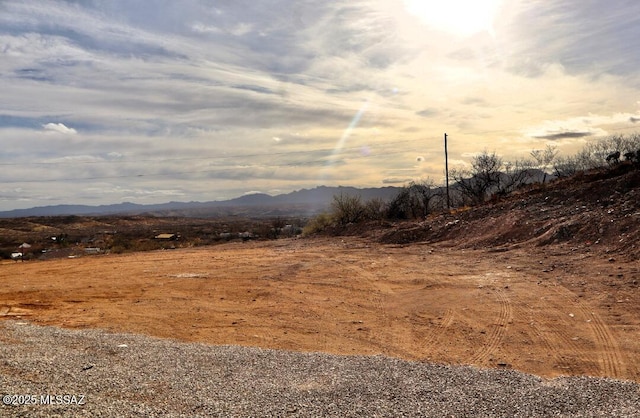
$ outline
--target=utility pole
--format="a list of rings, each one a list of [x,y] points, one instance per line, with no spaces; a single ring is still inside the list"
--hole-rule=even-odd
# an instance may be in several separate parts
[[[445,160],[445,177],[446,185],[447,205],[447,209],[450,210],[450,202],[449,185],[449,181],[448,160],[447,138],[448,137],[447,133],[444,133],[444,138]]]

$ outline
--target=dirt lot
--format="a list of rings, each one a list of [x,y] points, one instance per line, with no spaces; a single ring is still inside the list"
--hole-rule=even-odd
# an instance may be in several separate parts
[[[355,236],[237,243],[216,246],[118,255],[104,255],[47,261],[3,262],[0,266],[0,319],[19,319],[73,328],[96,327],[114,331],[137,333],[180,340],[347,354],[382,354],[413,360],[516,369],[543,376],[574,375],[603,376],[640,381],[640,263],[560,245],[495,251],[454,249],[416,243],[409,245],[386,245]]]

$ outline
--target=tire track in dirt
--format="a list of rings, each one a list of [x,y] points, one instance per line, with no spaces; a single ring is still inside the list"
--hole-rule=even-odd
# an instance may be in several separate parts
[[[566,321],[560,322],[545,322],[549,332],[544,332],[538,324],[534,322],[531,328],[534,334],[539,337],[550,350],[558,365],[573,373],[596,375],[604,374],[608,377],[619,377],[625,375],[626,367],[618,345],[608,327],[597,313],[578,300],[576,295],[568,289],[562,286],[552,286],[547,289],[553,292],[547,296],[541,298],[545,302],[543,309],[546,314],[552,312],[559,318],[569,315],[573,318],[577,316],[584,319],[579,328]],[[577,342],[580,339],[567,331],[572,330],[584,330],[593,337],[594,349],[589,349]],[[565,356],[574,357],[579,364],[568,364]],[[546,337],[549,333],[553,333],[553,337]]]
[[[607,326],[598,314],[589,309],[582,303],[578,301],[573,301],[573,305],[586,317],[590,319],[586,320],[590,326],[592,333],[596,340],[596,346],[597,350],[600,355],[600,363],[605,374],[609,377],[618,377],[623,375],[626,370],[625,362],[622,359],[618,344]]]
[[[417,251],[409,256],[403,246],[401,251],[387,248],[380,252],[358,247],[347,248],[342,244],[331,244],[329,248],[340,252],[331,254],[310,247],[300,251],[288,251],[278,254],[289,262],[298,261],[310,262],[314,266],[327,266],[335,280],[314,282],[310,284],[348,289],[372,289],[362,294],[368,301],[370,311],[374,315],[376,324],[370,329],[363,325],[364,330],[347,334],[364,346],[379,347],[385,352],[408,358],[423,357],[435,351],[451,338],[450,332],[455,332],[456,309],[443,309],[426,316],[418,310],[402,312],[402,293],[408,284],[418,286],[418,282],[407,283],[404,279],[421,273],[417,267],[424,259],[425,251]],[[473,356],[473,361],[485,364],[487,360],[511,334],[507,325],[511,320],[530,324],[525,331],[537,346],[542,348],[533,350],[540,356],[535,358],[565,374],[623,376],[630,360],[622,355],[613,332],[596,313],[591,312],[588,304],[580,303],[575,294],[563,286],[541,286],[536,290],[545,302],[539,304],[515,292],[503,290],[500,285],[493,289],[496,277],[509,278],[508,273],[495,271],[477,277],[486,286],[489,308],[495,304],[490,300],[493,295],[499,304],[496,320],[487,326],[487,334],[482,336],[486,342]],[[460,266],[468,270],[490,270],[479,265],[475,258],[465,258]],[[437,280],[429,288],[440,289]],[[576,318],[568,316],[572,311]],[[485,321],[492,319],[489,315]]]
[[[544,321],[540,324],[535,318],[536,314],[528,304],[529,300],[521,298],[517,292],[512,292],[508,297],[505,291],[500,288],[496,288],[492,290],[496,296],[500,306],[497,322],[487,338],[487,342],[477,354],[473,357],[471,361],[481,362],[486,360],[503,339],[507,331],[507,324],[515,318],[519,321],[531,324],[528,330],[533,337],[536,344],[546,348],[546,354],[550,356],[547,360],[558,367],[574,374],[583,374],[587,373],[596,374],[600,371],[590,357],[590,352],[580,345],[569,331],[571,325],[567,320],[553,321]],[[554,290],[554,295],[561,299],[544,297],[540,298],[545,301],[544,305],[540,310],[544,312],[545,317],[549,315],[561,318],[567,315],[566,296],[560,295]]]
[[[455,310],[451,308],[446,309],[441,321],[437,326],[428,328],[430,328],[428,336],[423,337],[427,342],[422,347],[422,348],[426,354],[433,352],[436,347],[444,345],[444,343],[448,337],[446,335],[447,329],[453,324],[455,316]]]
[[[592,359],[589,350],[577,342],[578,340],[571,331],[580,329],[570,322],[566,318],[573,314],[565,294],[560,293],[554,286],[547,288],[552,294],[546,293],[539,299],[545,303],[538,309],[548,316],[559,318],[555,321],[543,321],[542,326],[535,319],[531,326],[532,331],[544,341],[545,346],[549,347],[549,352],[553,357],[556,366],[573,374],[598,374],[599,369]],[[573,363],[569,360],[576,359]]]
[[[570,290],[563,286],[553,286],[554,293],[560,298],[560,303],[565,311],[572,308],[584,318],[589,332],[594,339],[595,349],[595,354],[599,368],[592,367],[590,370],[596,374],[603,374],[612,378],[624,376],[626,371],[625,362],[616,341],[609,328],[599,315],[582,302],[578,300],[578,296]],[[577,352],[582,352],[582,356],[586,364],[591,353],[581,349],[577,344],[571,344],[570,338],[565,338],[567,345],[571,346]]]
[[[553,360],[557,363],[559,362],[560,358],[558,354],[558,347],[551,342],[552,340],[546,337],[536,324],[535,321],[530,321],[530,330],[536,339],[536,342],[545,347],[547,355],[552,356]]]
[[[534,320],[530,322],[530,331],[536,337],[536,341],[547,349],[546,353],[551,356],[551,362],[560,368],[574,374],[597,374],[599,370],[594,363],[590,361],[588,354],[567,332],[565,327],[561,324],[548,326],[545,330]],[[558,306],[545,306],[545,312],[554,312],[558,317],[563,314],[562,308],[563,304]],[[567,358],[575,358],[579,364],[573,364],[567,361]],[[550,324],[545,322],[545,326]]]
[[[492,324],[492,328],[488,335],[486,342],[475,355],[471,358],[471,362],[476,363],[480,363],[488,359],[491,354],[496,350],[503,339],[506,332],[507,326],[513,315],[513,311],[511,303],[502,290],[498,289],[493,289],[493,294],[496,296],[499,306],[498,310],[497,321]]]
[[[454,316],[455,316],[455,312],[453,309],[449,308],[445,311],[445,316],[444,314],[441,324],[437,328],[442,329],[450,327],[453,322]]]
[[[374,348],[382,353],[396,356],[400,358],[415,358],[415,354],[399,347],[406,347],[406,340],[400,335],[390,335],[387,331],[391,329],[397,330],[385,302],[385,296],[390,294],[394,291],[385,283],[381,281],[372,273],[357,264],[366,256],[347,254],[329,257],[326,252],[312,252],[306,251],[304,260],[296,259],[304,263],[309,262],[312,267],[323,266],[326,271],[330,271],[332,278],[326,283],[316,279],[299,281],[301,269],[286,278],[300,284],[344,289],[350,291],[355,289],[368,288],[372,290],[363,292],[363,297],[369,301],[369,308],[375,312],[375,316],[369,321],[341,321],[336,331],[338,338],[346,338],[368,348]],[[351,332],[349,327],[359,327]]]
[[[391,353],[406,358],[416,358],[416,354],[402,347],[408,347],[412,346],[412,334],[410,330],[406,330],[404,324],[399,324],[389,314],[389,310],[385,301],[385,296],[391,296],[394,292],[393,288],[383,281],[379,280],[373,273],[356,264],[359,260],[339,259],[331,259],[345,269],[354,273],[353,279],[362,281],[368,286],[373,288],[374,292],[370,294],[369,298],[382,321],[382,328],[386,331],[375,336],[383,335],[384,340],[367,338],[357,336],[354,338],[380,348],[387,353]],[[389,336],[387,331],[393,329],[394,333]],[[402,328],[402,332],[398,331]]]

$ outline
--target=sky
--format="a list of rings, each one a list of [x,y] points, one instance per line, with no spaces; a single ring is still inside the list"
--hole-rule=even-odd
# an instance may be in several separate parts
[[[410,181],[444,182],[443,133],[449,134],[449,167],[464,167],[479,151],[495,152],[507,160],[527,157],[532,150],[552,145],[567,156],[603,136],[636,133],[640,125],[640,2],[629,0],[345,0],[178,0],[0,0],[0,210],[62,204],[151,203],[224,200],[259,191],[273,195],[321,185],[365,187],[400,186]]]

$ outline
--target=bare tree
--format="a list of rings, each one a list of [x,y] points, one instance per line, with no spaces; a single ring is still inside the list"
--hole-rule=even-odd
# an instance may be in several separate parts
[[[503,164],[503,170],[498,187],[497,193],[503,195],[507,194],[532,181],[531,169],[533,165],[533,161],[522,159],[511,162],[508,161]]]
[[[387,211],[387,217],[394,219],[407,219],[411,218],[412,214],[411,205],[411,196],[410,191],[407,186],[403,186],[398,193],[390,202]]]
[[[388,209],[388,216],[391,218],[401,219],[420,218],[426,218],[431,210],[433,198],[437,196],[437,189],[434,188],[434,182],[429,179],[419,182],[412,182],[408,185],[403,187],[400,191],[389,204]]]
[[[368,200],[364,204],[364,217],[368,220],[374,220],[374,221],[383,219],[385,215],[387,203],[381,198],[373,198]]]
[[[486,151],[483,152],[473,157],[470,170],[452,170],[452,176],[455,181],[458,188],[463,196],[475,204],[483,203],[491,191],[497,191],[500,184],[501,175],[501,171],[503,164],[502,160],[495,152],[490,154]]]
[[[544,150],[533,150],[529,153],[534,159],[537,164],[538,168],[543,171],[543,178],[542,183],[544,184],[546,181],[547,171],[557,157],[558,151],[556,146],[548,144]]]
[[[554,174],[559,178],[572,176],[573,175],[580,171],[580,165],[577,157],[559,157],[554,160],[553,166]]]
[[[417,204],[415,204],[414,217],[419,217],[426,218],[430,212],[432,203],[432,199],[436,196],[437,192],[433,185],[435,184],[431,179],[427,179],[420,182],[410,182],[409,188],[414,196]]]
[[[357,223],[363,219],[365,214],[365,207],[362,202],[360,196],[349,195],[341,193],[340,195],[334,195],[332,203],[331,202],[332,211],[335,221],[342,225],[346,225],[350,223]]]
[[[636,134],[628,136],[622,135],[614,135],[602,138],[593,142],[588,143],[580,150],[576,156],[580,170],[586,170],[601,167],[608,163],[617,163],[620,155],[624,155],[625,152],[634,151],[640,146],[640,137]],[[616,154],[619,157],[615,158]]]

